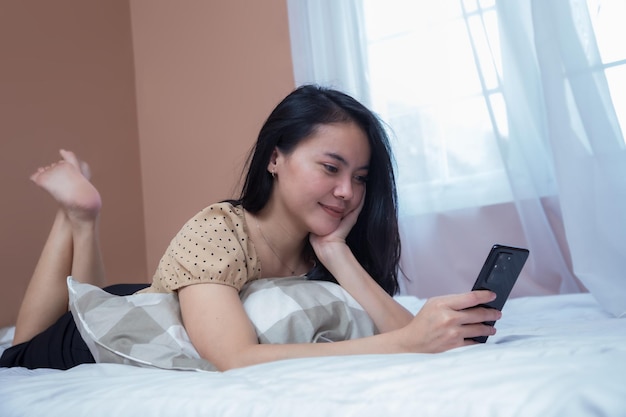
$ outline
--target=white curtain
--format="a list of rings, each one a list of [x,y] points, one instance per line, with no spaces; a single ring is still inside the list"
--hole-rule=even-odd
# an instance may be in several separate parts
[[[534,72],[535,80],[528,80],[542,87],[541,99],[532,104],[545,108],[544,115],[536,114],[535,119],[543,118],[542,129],[549,142],[558,185],[560,202],[575,274],[607,309],[617,316],[626,315],[626,147],[614,108],[604,71],[593,71],[601,62],[585,1],[542,1],[533,0],[531,4],[534,45],[538,65]],[[503,9],[510,13],[513,19],[523,15],[515,12],[515,1],[503,2]]]
[[[314,83],[339,89],[353,96],[366,105],[370,105],[367,75],[367,49],[363,47],[365,38],[363,26],[362,5],[359,1],[324,1],[288,0],[288,9],[290,24],[290,32],[295,81],[297,85]]]
[[[601,62],[585,1],[499,0],[492,7],[499,28],[495,36],[486,29],[491,19],[474,1],[439,1],[431,14],[393,16],[394,6],[403,0],[363,0],[382,8],[376,13],[388,13],[393,26],[418,18],[422,26],[434,25],[414,42],[426,41],[443,49],[454,33],[460,33],[448,17],[434,24],[438,12],[462,11],[467,31],[466,41],[473,61],[471,70],[467,64],[454,65],[450,72],[465,68],[477,75],[481,88],[480,101],[467,92],[436,107],[429,103],[417,108],[418,116],[396,117],[389,111],[399,103],[380,100],[380,72],[391,74],[389,84],[405,90],[407,97],[419,96],[436,81],[416,76],[418,69],[441,63],[424,59],[426,48],[407,43],[406,55],[413,60],[400,65],[379,66],[381,59],[374,48],[368,57],[368,38],[362,0],[293,0],[289,2],[294,68],[298,84],[315,82],[343,89],[379,112],[397,134],[396,149],[401,207],[402,269],[408,280],[403,281],[403,291],[425,297],[440,293],[466,291],[471,284],[490,245],[496,242],[528,247],[532,254],[512,295],[528,295],[578,291],[586,287],[607,310],[620,317],[626,313],[626,148],[604,71],[598,69]],[[460,167],[449,169],[458,175],[441,176],[442,166],[456,161]],[[458,121],[472,108],[482,110],[465,125]],[[490,50],[491,65],[477,54],[478,50]],[[433,116],[432,108],[445,109],[448,114]],[[476,120],[488,120],[489,134]],[[469,83],[459,83],[455,90],[462,90]],[[433,76],[442,69],[430,69]],[[463,99],[470,107],[461,108]],[[453,75],[451,84],[461,76]],[[441,92],[451,89],[439,86]]]

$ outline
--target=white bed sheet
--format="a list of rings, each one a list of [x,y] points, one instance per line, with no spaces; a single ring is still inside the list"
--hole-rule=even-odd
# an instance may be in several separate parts
[[[0,368],[0,416],[91,416],[273,416],[395,416],[626,416],[626,320],[613,318],[603,312],[589,293],[513,299],[507,303],[502,320],[498,324],[498,333],[485,344],[457,349],[440,354],[371,355],[287,360],[219,373],[170,371],[110,364],[82,365],[67,371],[13,369]],[[402,296],[401,301],[415,312],[422,304],[416,299]]]

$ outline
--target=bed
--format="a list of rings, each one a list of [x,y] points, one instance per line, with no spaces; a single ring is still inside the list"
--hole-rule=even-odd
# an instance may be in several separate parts
[[[23,416],[187,416],[377,416],[626,416],[626,320],[615,318],[602,310],[591,294],[584,293],[510,299],[498,324],[498,333],[485,344],[461,348],[438,354],[373,355],[286,360],[223,372],[170,370],[111,363],[86,364],[64,371],[46,369],[0,368],[0,417]],[[424,302],[414,297],[401,296],[397,299],[413,312],[417,312]],[[3,347],[7,346],[12,331],[8,328],[1,331]]]

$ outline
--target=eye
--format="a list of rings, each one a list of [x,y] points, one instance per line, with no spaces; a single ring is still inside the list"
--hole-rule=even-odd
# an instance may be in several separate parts
[[[354,178],[356,182],[363,184],[367,183],[368,177],[364,175],[356,175]]]
[[[325,170],[330,173],[336,173],[338,172],[338,168],[333,165],[329,164],[323,164]]]

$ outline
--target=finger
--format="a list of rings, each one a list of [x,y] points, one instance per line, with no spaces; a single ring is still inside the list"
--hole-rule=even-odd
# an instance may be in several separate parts
[[[367,191],[365,190],[362,196],[360,203],[358,207],[358,211],[360,214],[360,212],[364,206],[365,201],[367,193]]]
[[[477,290],[467,293],[447,296],[447,302],[449,307],[453,309],[458,311],[474,307],[481,304],[485,304],[495,300],[496,296],[494,292],[486,290]]]
[[[495,327],[483,324],[468,324],[461,327],[461,333],[463,338],[472,342],[479,343],[471,339],[482,336],[492,336],[496,334],[496,330]]]
[[[463,315],[460,321],[463,324],[467,324],[489,322],[493,322],[499,320],[503,314],[498,310],[490,308],[479,307],[475,307],[460,311]]]
[[[342,218],[341,222],[336,230],[328,235],[329,236],[333,235],[340,238],[345,241],[345,239],[356,223],[359,215],[363,207],[364,199],[364,195],[359,205],[348,213]]]
[[[344,217],[344,219],[348,217],[350,218],[353,227],[354,223],[355,224],[358,217],[364,206],[365,198],[365,193],[364,193],[357,207],[354,209]]]

